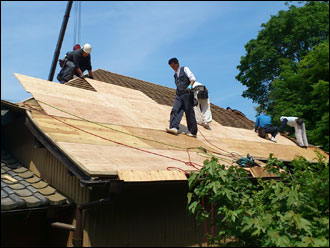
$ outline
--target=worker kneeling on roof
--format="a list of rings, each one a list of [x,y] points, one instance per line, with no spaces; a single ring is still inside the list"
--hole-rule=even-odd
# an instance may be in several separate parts
[[[88,76],[89,78],[93,78],[92,72],[91,59],[90,52],[91,54],[91,45],[89,44],[84,44],[82,48],[80,49],[75,50],[66,54],[66,56],[64,60],[63,66],[60,72],[57,77],[58,81],[62,83],[66,82],[72,79],[74,75],[75,75],[81,78],[83,78],[86,76],[82,73],[86,70],[88,70]]]
[[[262,138],[266,138],[267,134],[271,134],[272,136],[269,140],[274,142],[276,143],[275,137],[278,133],[278,128],[274,126],[271,125],[271,117],[263,112],[261,112],[260,115],[259,115],[256,117],[255,128],[254,127],[255,132],[258,132],[258,135]]]
[[[291,117],[281,116],[280,118],[281,124],[280,129],[280,133],[282,133],[285,126],[287,125],[291,127],[291,129],[289,135],[291,134],[293,128],[294,128],[296,139],[299,146],[302,147],[306,148],[308,147],[308,143],[304,121],[300,118],[296,117]]]

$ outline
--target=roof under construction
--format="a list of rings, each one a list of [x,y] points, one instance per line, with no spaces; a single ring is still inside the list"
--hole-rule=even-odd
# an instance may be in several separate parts
[[[192,138],[182,134],[174,136],[163,131],[169,124],[169,117],[176,90],[170,88],[102,70],[96,70],[93,74],[95,79],[74,79],[65,84],[61,84],[18,74],[14,74],[26,90],[34,97],[19,104],[26,108],[28,118],[43,136],[49,140],[60,151],[72,160],[83,172],[92,177],[99,177],[116,176],[123,181],[150,181],[173,180],[186,180],[185,172],[198,171],[203,165],[203,161],[213,155],[217,155],[222,163],[230,167],[239,158],[248,153],[258,159],[267,159],[272,152],[279,160],[292,161],[296,155],[300,155],[311,161],[317,157],[313,148],[300,148],[292,141],[280,135],[276,136],[277,144],[261,138],[253,131],[253,122],[242,116],[225,110],[211,103],[213,118],[210,131],[199,126],[198,138]],[[260,162],[261,167],[246,168],[253,176],[268,176],[261,171],[264,164]],[[180,131],[186,130],[185,123],[185,117],[181,122]]]

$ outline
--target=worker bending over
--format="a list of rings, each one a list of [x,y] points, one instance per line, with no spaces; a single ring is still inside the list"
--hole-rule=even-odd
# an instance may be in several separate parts
[[[197,106],[194,106],[194,109],[197,123],[205,128],[210,130],[211,129],[209,125],[209,124],[212,120],[212,115],[210,107],[210,102],[207,89],[204,85],[199,82],[194,82],[193,86],[192,86],[194,93],[194,97],[196,98],[198,102]]]
[[[90,52],[91,54],[91,45],[89,44],[84,44],[82,48],[81,49],[77,49],[71,52],[67,53],[61,70],[57,77],[58,81],[62,83],[66,82],[72,79],[74,75],[75,75],[81,78],[83,78],[86,76],[82,73],[86,70],[88,70],[88,76],[89,78],[93,78],[92,72],[91,59]]]
[[[262,138],[266,138],[267,133],[272,135],[272,137],[268,139],[276,143],[275,137],[278,133],[278,128],[274,126],[271,125],[271,117],[262,112],[259,116],[256,117],[255,128],[254,127],[255,132],[258,132],[258,135]]]
[[[191,137],[196,137],[198,131],[197,126],[193,104],[194,95],[192,90],[192,86],[196,79],[194,75],[189,68],[184,66],[180,68],[179,62],[177,58],[173,58],[168,61],[169,66],[175,71],[174,77],[176,86],[176,94],[172,110],[170,116],[170,128],[166,128],[166,131],[172,134],[178,134],[179,127],[184,111],[186,115],[187,125],[189,132],[185,134]]]
[[[306,134],[305,125],[302,119],[297,117],[291,117],[281,116],[280,118],[281,124],[280,129],[280,133],[282,133],[285,126],[287,125],[292,127],[292,130],[294,127],[296,139],[299,146],[304,147],[308,147],[308,142]],[[290,131],[289,136],[291,133]]]

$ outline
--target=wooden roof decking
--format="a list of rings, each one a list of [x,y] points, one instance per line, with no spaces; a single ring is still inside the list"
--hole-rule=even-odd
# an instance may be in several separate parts
[[[131,89],[135,89],[140,91],[156,102],[162,105],[166,105],[172,107],[175,94],[175,89],[133,78],[100,69],[98,69],[93,72],[94,79],[103,82],[124,87]],[[254,122],[236,113],[228,111],[222,108],[211,103],[211,107],[212,115],[213,119],[222,125],[247,129],[252,129],[254,125]],[[85,80],[79,78],[76,78],[64,84],[72,86],[95,91],[92,85],[91,85]]]
[[[32,119],[45,134],[54,141],[58,147],[75,161],[80,168],[92,176],[118,175],[120,179],[131,181],[174,180],[185,180],[184,172],[172,168],[170,172],[168,167],[175,167],[182,170],[196,170],[183,162],[189,162],[189,155],[192,162],[202,165],[206,157],[197,149],[190,149],[188,154],[186,148],[201,147],[228,155],[232,152],[244,156],[248,153],[257,158],[267,159],[271,152],[278,158],[284,160],[292,160],[295,155],[301,155],[312,161],[316,156],[313,150],[301,148],[288,139],[278,135],[276,144],[264,139],[259,138],[253,130],[226,126],[220,124],[214,120],[211,124],[212,130],[201,129],[197,139],[188,137],[182,134],[175,136],[165,133],[164,129],[169,125],[169,118],[171,106],[159,103],[140,90],[89,79],[85,80],[95,91],[88,90],[21,75],[15,74],[25,89],[32,94],[45,113],[32,110]],[[224,164],[230,165],[233,160],[223,155]],[[184,117],[181,123],[185,125]],[[185,126],[181,125],[184,131]]]

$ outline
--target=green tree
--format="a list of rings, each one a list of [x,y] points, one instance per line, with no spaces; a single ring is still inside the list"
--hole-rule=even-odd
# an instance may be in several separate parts
[[[212,222],[215,228],[213,238],[208,231],[209,243],[221,246],[249,246],[258,247],[262,246],[291,247],[310,247],[329,246],[329,164],[325,162],[320,153],[318,162],[312,164],[301,157],[297,157],[290,165],[290,169],[270,155],[267,165],[268,170],[278,175],[280,180],[258,180],[257,184],[253,183],[242,168],[232,167],[226,170],[224,165],[219,164],[217,158],[204,161],[204,166],[198,174],[191,174],[189,178],[188,209],[189,213],[193,214],[200,223],[207,221],[209,226]],[[211,205],[214,209],[214,214],[212,215]],[[278,167],[282,168],[281,174]]]
[[[259,32],[257,38],[251,40],[245,45],[246,55],[241,57],[240,65],[238,67],[239,73],[235,78],[248,88],[241,96],[250,98],[255,102],[259,104],[261,108],[267,108],[270,100],[269,98],[270,84],[286,69],[296,70],[298,64],[308,53],[313,47],[329,39],[329,2],[309,1],[302,7],[298,7],[291,5],[287,11],[279,11],[278,15],[272,16],[267,23],[261,25],[262,29]]]
[[[280,116],[298,116],[303,118],[306,123],[308,139],[313,144],[320,145],[324,150],[329,151],[329,41],[316,46],[298,63],[296,71],[289,66],[283,65],[283,71],[278,78],[274,80],[270,88],[269,98],[271,102],[268,109],[272,116],[275,124],[279,124],[279,120]]]

